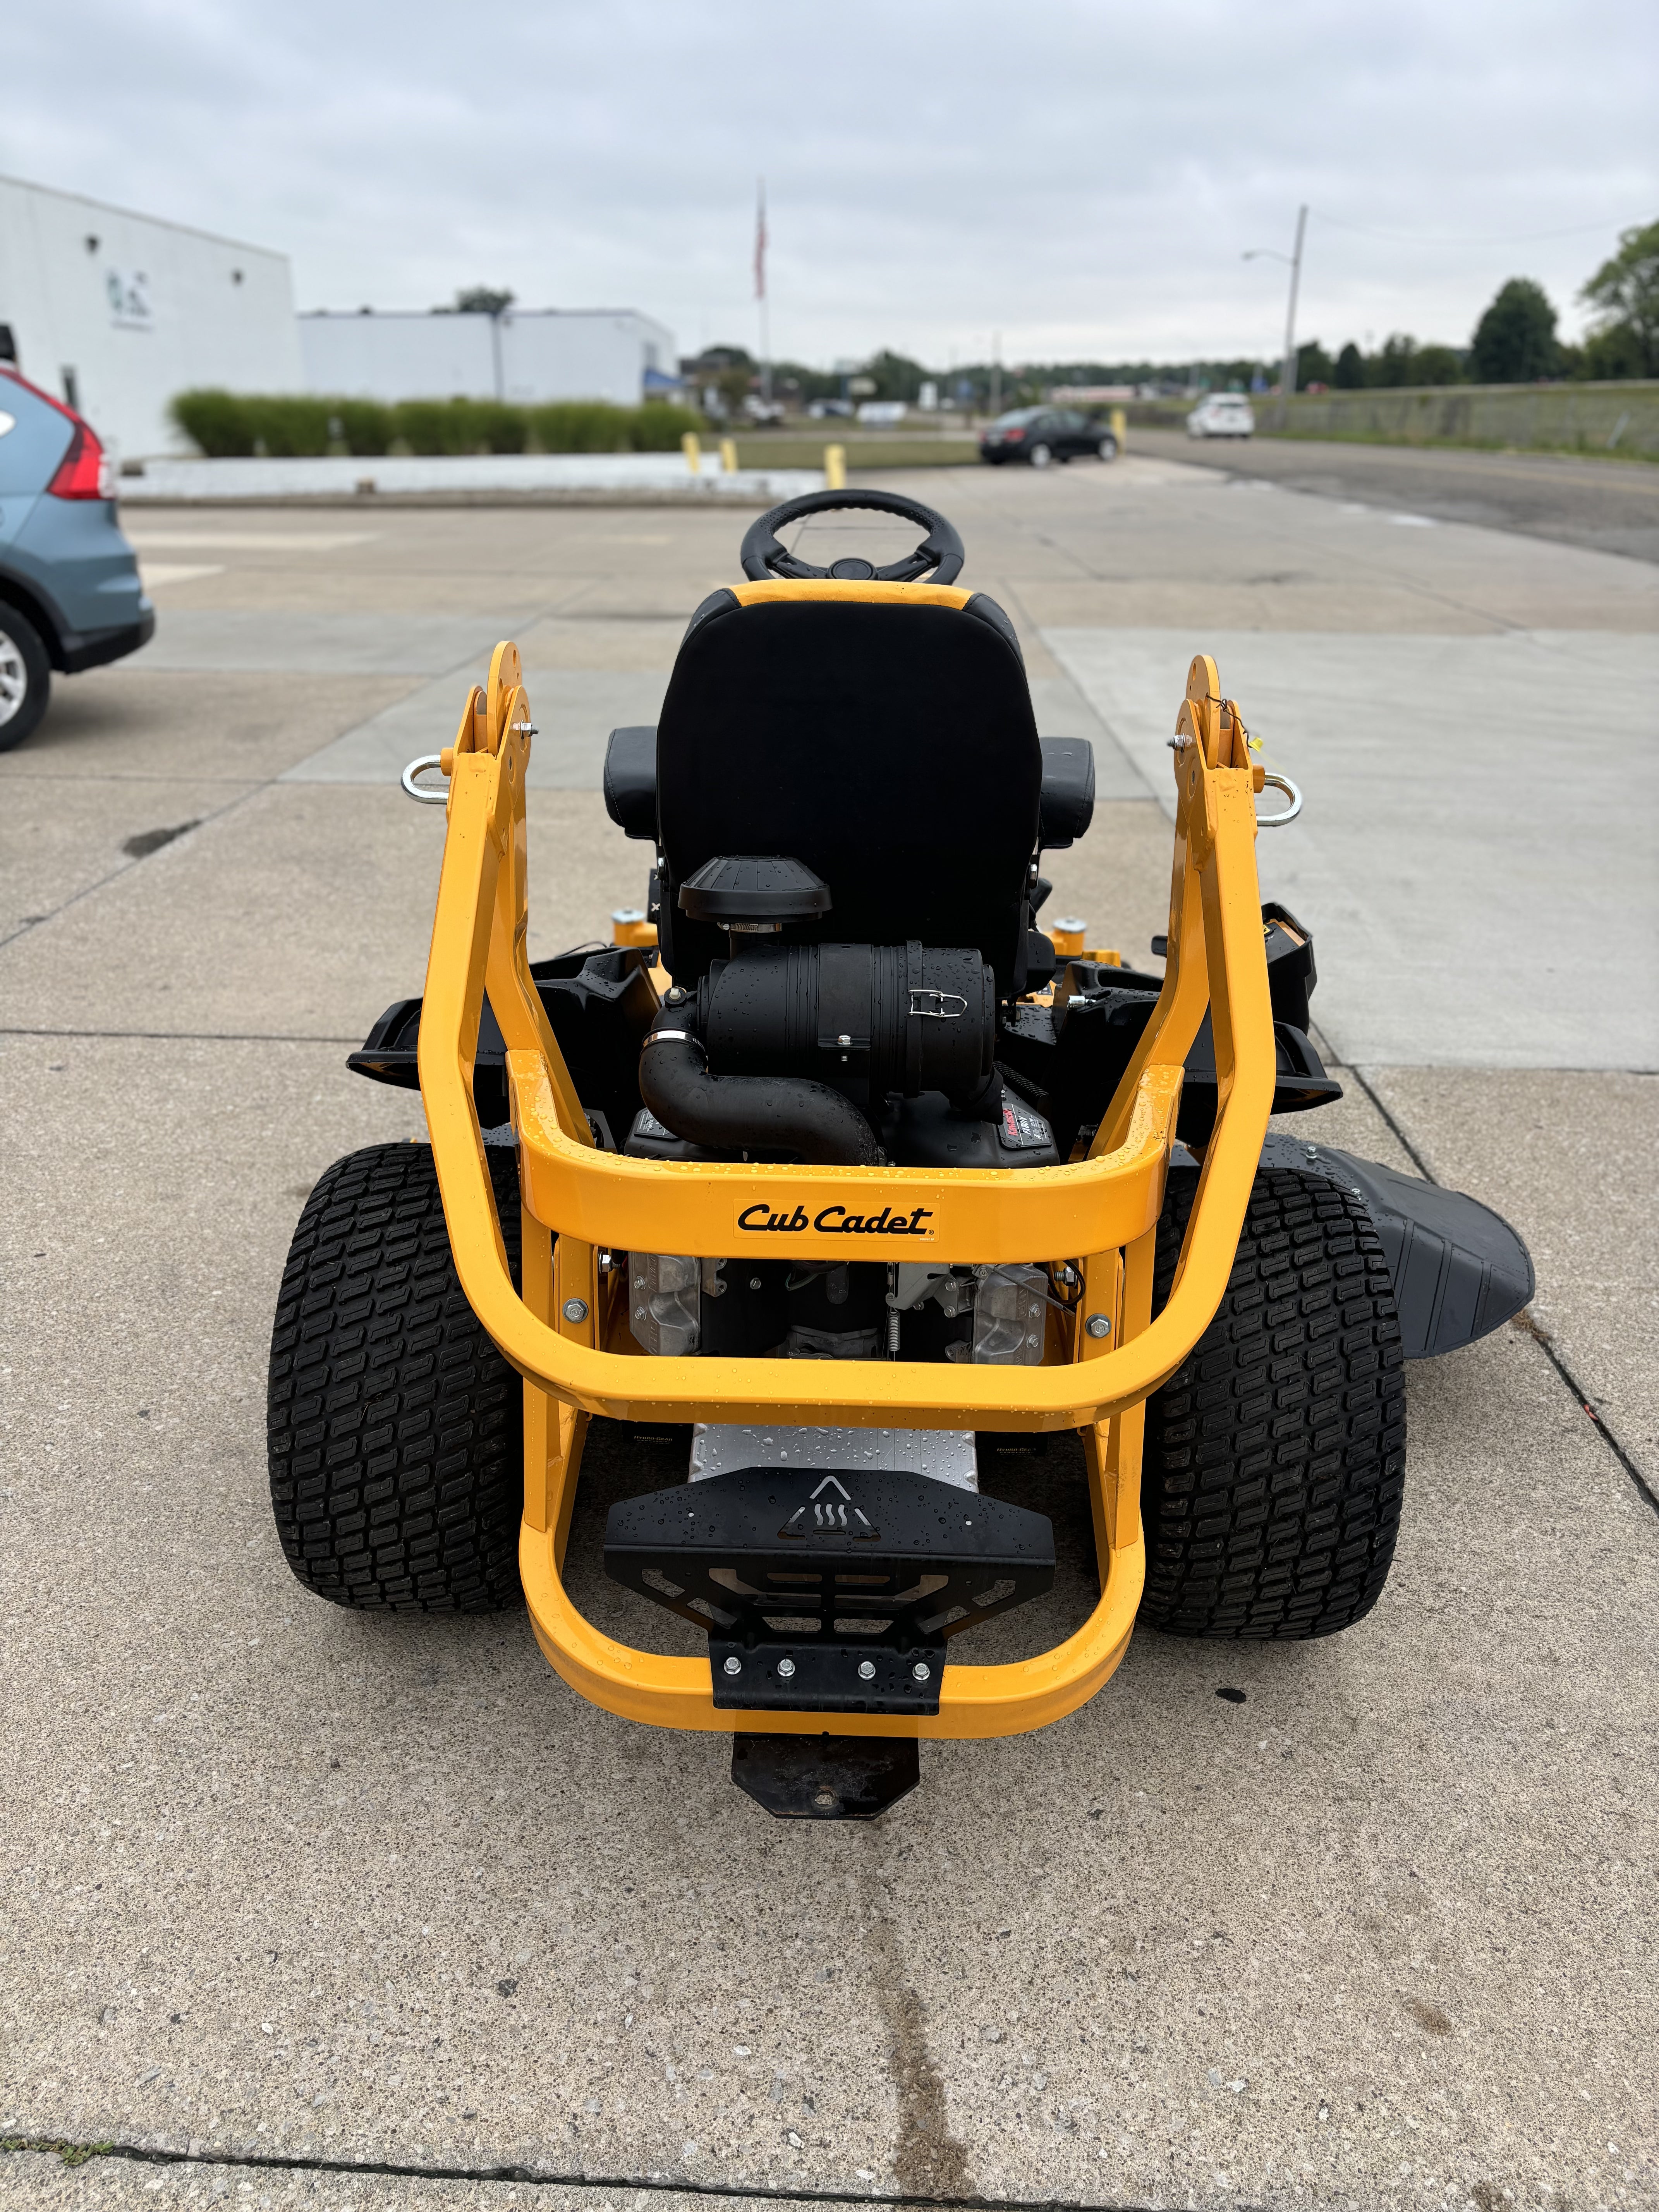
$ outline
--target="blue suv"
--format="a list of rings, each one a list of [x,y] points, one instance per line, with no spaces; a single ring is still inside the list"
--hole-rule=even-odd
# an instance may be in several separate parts
[[[95,433],[77,415],[0,362],[0,751],[19,744],[39,725],[49,702],[52,672],[74,673],[118,659],[147,643],[155,629],[155,611],[143,592],[134,553],[118,527],[111,466]]]

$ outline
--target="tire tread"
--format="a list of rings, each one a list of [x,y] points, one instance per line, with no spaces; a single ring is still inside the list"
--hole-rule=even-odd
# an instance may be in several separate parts
[[[403,1143],[366,1148],[334,1164],[313,1189],[295,1231],[276,1304],[268,1385],[268,1451],[273,1510],[284,1552],[297,1578],[318,1595],[351,1608],[480,1613],[518,1602],[517,1540],[522,1497],[522,1385],[472,1315],[455,1271],[429,1146]],[[486,1152],[508,1261],[518,1276],[520,1218],[515,1154],[492,1147]]]
[[[1258,1173],[1227,1290],[1214,1320],[1181,1368],[1147,1402],[1142,1494],[1147,1565],[1141,1618],[1164,1632],[1189,1638],[1297,1640],[1335,1633],[1363,1618],[1380,1596],[1393,1558],[1402,1504],[1406,1433],[1403,1357],[1388,1265],[1372,1220],[1358,1196],[1322,1179],[1276,1170]],[[1153,1310],[1168,1301],[1198,1178],[1175,1176],[1158,1232]]]

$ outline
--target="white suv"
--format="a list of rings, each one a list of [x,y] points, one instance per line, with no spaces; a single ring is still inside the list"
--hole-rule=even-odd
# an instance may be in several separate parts
[[[1206,395],[1188,416],[1186,425],[1189,437],[1250,437],[1255,428],[1254,413],[1247,398],[1240,393],[1212,393]]]

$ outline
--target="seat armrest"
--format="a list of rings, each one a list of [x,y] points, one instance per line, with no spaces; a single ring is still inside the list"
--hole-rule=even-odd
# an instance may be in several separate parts
[[[1095,769],[1091,742],[1075,738],[1042,738],[1042,775],[1038,845],[1045,851],[1065,849],[1086,833],[1091,821],[1095,794]]]
[[[603,774],[603,791],[608,815],[631,838],[656,842],[658,830],[657,801],[657,730],[655,726],[632,726],[613,729],[608,740]]]

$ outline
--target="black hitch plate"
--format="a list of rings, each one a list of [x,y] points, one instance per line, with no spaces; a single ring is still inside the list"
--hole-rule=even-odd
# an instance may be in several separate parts
[[[608,1575],[708,1632],[716,1709],[935,1714],[947,1638],[1051,1588],[1054,1568],[1052,1525],[1043,1516],[929,1478],[891,1469],[744,1468],[613,1504],[608,1518],[604,1555]]]
[[[825,1820],[870,1820],[919,1784],[919,1754],[916,1738],[782,1735],[741,1733],[733,1736],[732,1779],[774,1817]]]

